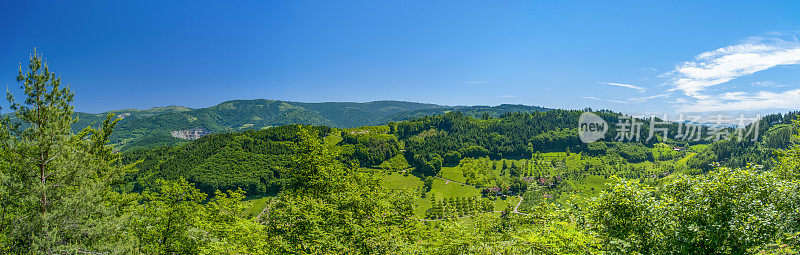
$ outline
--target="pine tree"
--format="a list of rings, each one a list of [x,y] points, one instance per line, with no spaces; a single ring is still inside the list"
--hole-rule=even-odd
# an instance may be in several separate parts
[[[72,133],[71,126],[75,121],[72,103],[74,95],[68,86],[63,86],[59,77],[50,71],[47,62],[34,50],[25,69],[20,65],[17,80],[26,97],[23,102],[17,102],[9,91],[7,97],[10,107],[15,113],[15,124],[7,120],[0,122],[4,140],[0,161],[3,192],[3,221],[0,230],[4,236],[3,249],[10,253],[71,253],[114,250],[124,247],[115,243],[122,240],[119,234],[120,222],[111,217],[123,214],[121,204],[127,196],[118,194],[111,189],[111,184],[121,179],[126,169],[113,165],[116,159],[110,148],[106,144],[116,122],[110,114],[97,130],[88,127],[77,134]]]

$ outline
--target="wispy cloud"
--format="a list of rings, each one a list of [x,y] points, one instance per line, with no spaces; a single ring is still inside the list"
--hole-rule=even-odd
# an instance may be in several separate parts
[[[751,95],[743,92],[731,92],[723,94],[721,99],[700,100],[690,104],[685,104],[679,107],[679,111],[684,112],[703,112],[726,111],[750,111],[768,109],[798,109],[800,100],[800,89],[796,89],[777,93],[761,91]]]
[[[774,81],[758,81],[760,82],[756,82],[750,83],[754,86],[759,87],[770,87],[777,88],[789,86],[785,84],[780,84]]]
[[[738,91],[719,94],[709,93],[711,87],[717,86],[721,89],[730,88],[729,82],[743,76],[750,75],[779,66],[800,65],[800,43],[795,40],[784,40],[777,37],[750,37],[737,44],[698,54],[693,61],[688,61],[676,66],[674,70],[664,75],[670,79],[669,85],[674,87],[669,91],[679,91],[693,100],[688,100],[678,106],[679,111],[690,112],[724,111],[735,110],[759,110],[777,108],[793,108],[797,106],[786,103],[797,98],[797,90],[778,92],[760,91],[752,93]],[[753,84],[754,86],[775,88],[784,86],[766,82]]]
[[[623,87],[632,89],[639,90],[640,92],[644,92],[647,90],[644,88],[639,86],[628,84],[619,83],[603,82],[599,82],[599,84],[600,84]]]
[[[618,103],[628,104],[629,102],[622,101],[616,100],[603,99],[595,97],[587,96],[583,97],[580,98],[587,99],[601,101],[609,102]]]
[[[656,95],[643,97],[631,98],[630,100],[634,102],[640,103],[648,101],[654,99],[663,97],[665,98],[669,96],[668,92],[663,94],[660,94]]]
[[[501,98],[516,98],[520,96],[514,95],[498,95],[494,97]]]
[[[485,84],[489,82],[481,81],[469,81],[465,83],[468,84]]]

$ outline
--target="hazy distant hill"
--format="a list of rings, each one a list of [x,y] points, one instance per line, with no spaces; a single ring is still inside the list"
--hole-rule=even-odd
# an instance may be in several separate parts
[[[79,121],[72,127],[77,131],[93,123],[101,123],[107,114],[112,113],[120,119],[111,138],[112,143],[119,149],[126,150],[134,148],[176,144],[187,141],[173,136],[187,137],[187,132],[200,132],[196,136],[211,133],[235,132],[250,129],[257,129],[288,124],[322,125],[341,128],[375,125],[456,111],[460,111],[472,116],[479,117],[485,114],[495,117],[506,112],[521,112],[544,111],[549,109],[534,106],[516,105],[484,106],[451,106],[399,101],[378,101],[362,103],[346,102],[307,103],[260,99],[254,100],[231,100],[211,107],[195,109],[179,106],[157,107],[143,110],[137,109],[116,110],[97,114],[83,113],[76,113]]]

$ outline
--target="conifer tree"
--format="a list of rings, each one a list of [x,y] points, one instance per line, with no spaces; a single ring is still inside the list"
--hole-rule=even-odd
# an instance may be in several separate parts
[[[68,86],[62,85],[60,77],[50,71],[48,63],[34,50],[25,69],[21,64],[16,79],[24,93],[25,101],[17,102],[9,91],[7,97],[11,109],[15,112],[14,119],[6,119],[0,122],[0,132],[4,139],[0,151],[0,173],[2,209],[2,246],[6,253],[72,253],[111,250],[123,247],[116,243],[121,241],[119,216],[123,214],[124,197],[110,187],[124,175],[124,168],[113,165],[116,160],[111,149],[106,144],[116,122],[110,114],[97,129],[87,127],[77,134],[73,133],[71,125],[76,122],[72,104],[74,95]]]

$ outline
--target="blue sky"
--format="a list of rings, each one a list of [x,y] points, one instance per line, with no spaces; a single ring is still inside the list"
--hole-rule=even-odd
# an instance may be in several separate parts
[[[262,98],[305,102],[399,100],[455,105],[493,105],[508,103],[574,109],[593,107],[632,113],[659,113],[729,111],[777,112],[800,108],[800,1],[625,1],[134,1],[60,2],[4,1],[0,6],[0,85],[18,88],[15,78],[19,62],[24,62],[34,46],[44,53],[53,68],[76,92],[76,110],[87,112],[172,105],[207,107],[226,100]]]

